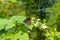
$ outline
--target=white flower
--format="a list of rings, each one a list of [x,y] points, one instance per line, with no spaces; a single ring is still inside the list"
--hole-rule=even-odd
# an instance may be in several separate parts
[[[39,24],[40,19],[37,19],[37,20],[34,26],[36,27],[40,25]]]
[[[42,24],[42,28],[45,29],[48,27],[44,24]]]
[[[37,23],[33,26],[37,27],[38,25],[38,23]]]
[[[48,27],[46,26],[42,26],[43,29],[46,29]]]
[[[41,20],[39,19],[38,18],[36,22],[39,22]]]

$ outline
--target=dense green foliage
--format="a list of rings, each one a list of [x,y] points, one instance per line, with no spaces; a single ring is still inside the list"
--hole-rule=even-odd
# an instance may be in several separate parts
[[[60,40],[60,0],[0,0],[0,40]],[[27,17],[30,17],[31,18],[30,22],[31,20],[31,24],[29,26],[27,23],[23,23],[25,22]]]

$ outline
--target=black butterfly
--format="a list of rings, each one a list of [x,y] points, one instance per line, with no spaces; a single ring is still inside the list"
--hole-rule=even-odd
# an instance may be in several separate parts
[[[28,17],[22,22],[28,25],[32,24],[31,23],[31,19],[32,18]]]

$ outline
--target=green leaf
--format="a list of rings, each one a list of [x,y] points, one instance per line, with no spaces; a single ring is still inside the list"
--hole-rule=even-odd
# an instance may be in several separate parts
[[[17,23],[23,23],[23,21],[27,18],[23,16],[14,16],[10,19],[15,22],[17,21]]]
[[[0,22],[0,30],[4,29],[7,24],[8,20],[6,19],[1,19]]]
[[[25,33],[21,31],[19,31],[19,32],[15,34],[9,33],[6,35],[6,39],[10,39],[9,38],[12,40],[29,40],[29,38],[28,33]]]
[[[17,0],[9,0],[12,2],[17,2]]]
[[[22,24],[20,24],[18,28],[20,30],[18,31],[27,32],[28,31],[28,27]]]
[[[5,40],[5,36],[6,37],[4,33],[0,36],[0,40]]]
[[[17,33],[16,36],[19,40],[29,40],[29,38],[28,33],[24,33],[21,31]]]
[[[33,26],[34,25],[32,25],[28,26],[29,29],[32,30]]]
[[[5,26],[5,30],[7,30],[11,28],[15,27],[15,25],[13,21],[9,20],[6,27]]]

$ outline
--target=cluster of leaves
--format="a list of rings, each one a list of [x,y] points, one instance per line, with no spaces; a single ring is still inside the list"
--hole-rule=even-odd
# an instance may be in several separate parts
[[[37,0],[39,1],[35,0],[28,0],[30,1],[26,0],[23,0],[23,1],[25,5],[26,15],[28,16],[32,16],[30,15],[38,17],[41,19],[46,19],[47,18],[48,19],[50,14],[48,12],[44,12],[47,10],[45,9],[53,6],[54,3],[55,5],[56,0]]]
[[[10,17],[12,18],[8,20],[9,19],[0,19],[0,40],[29,40],[29,37],[27,31],[28,33],[28,31],[27,27],[23,24],[23,19],[24,21],[26,17],[22,16],[12,16],[14,17]]]
[[[3,18],[10,17],[14,15],[24,15],[25,17],[25,13],[24,9],[23,5],[24,7],[23,2],[22,4],[20,0],[20,2],[16,0],[1,0],[0,3],[0,17]]]
[[[51,31],[46,30],[46,34],[44,35],[46,35],[46,39],[44,40],[60,40],[60,32],[56,32],[49,30]]]
[[[29,35],[28,36],[28,32],[29,30],[27,29],[33,30],[31,29],[33,28],[34,29],[33,32],[30,32],[33,39],[31,40],[41,40],[39,39],[44,40],[60,40],[60,0],[57,0],[57,3],[56,0],[28,0],[30,1],[26,0],[0,0],[0,40],[29,40],[29,37],[31,39]],[[45,19],[48,21],[44,23],[47,23],[47,25],[49,28],[45,29],[41,29],[46,27],[45,24],[42,28],[43,23],[39,22],[38,23],[38,29],[37,27],[33,27],[34,25],[33,20],[32,23],[30,26],[24,24],[23,21],[24,21],[26,17],[25,18],[26,14],[29,18],[29,16],[35,16],[41,18],[39,19]],[[24,16],[15,16],[12,15],[22,15]],[[8,17],[8,19],[5,18]],[[34,39],[35,36],[36,39]],[[12,16],[13,16],[14,17],[10,17]],[[6,19],[1,19],[4,18]],[[44,20],[40,20],[42,21]],[[46,18],[47,17],[49,18]]]
[[[59,24],[60,20],[59,22],[60,18],[59,19],[60,12],[60,8],[59,10],[60,5],[60,1],[58,0],[58,2],[54,4],[55,5],[49,8],[46,8],[46,12],[49,12],[50,13],[50,17],[47,24],[48,24],[48,26],[55,28],[57,28],[57,32],[60,28],[59,27],[60,25]],[[51,24],[51,22],[52,22],[52,23]]]
[[[55,33],[55,30],[53,31],[50,28],[44,28],[46,25],[43,25],[43,23],[41,23],[41,21],[38,23],[38,25],[36,26],[36,28],[34,28],[34,23],[32,19],[32,24],[29,26],[24,24],[23,22],[27,18],[23,16],[13,16],[13,17],[11,17],[10,19],[0,19],[0,40],[28,40],[31,39],[30,36],[33,38],[32,40],[34,40],[35,36],[37,40],[39,40],[42,39],[42,40],[57,40],[57,39],[60,40],[60,32],[57,32]],[[29,30],[28,29],[32,30],[33,32],[30,32],[30,36],[28,35],[29,33],[28,32]],[[44,36],[45,36],[45,39],[43,39]],[[43,22],[46,23],[45,20]],[[31,29],[34,28],[34,30]],[[40,36],[37,38],[37,36]],[[38,29],[36,29],[38,27]],[[37,31],[39,29],[39,31]],[[37,34],[37,33],[39,33]],[[41,33],[43,33],[41,34]],[[40,35],[39,35],[40,34]],[[40,38],[39,38],[40,37]],[[42,38],[41,38],[42,37]]]

